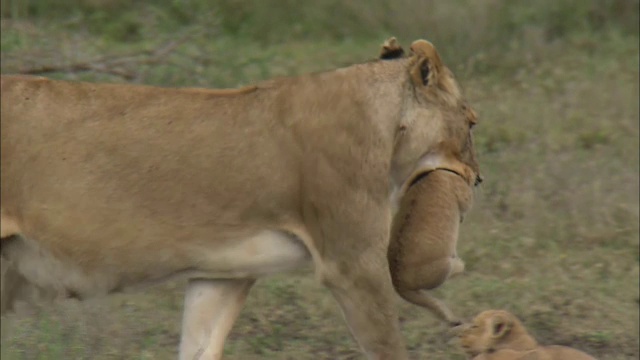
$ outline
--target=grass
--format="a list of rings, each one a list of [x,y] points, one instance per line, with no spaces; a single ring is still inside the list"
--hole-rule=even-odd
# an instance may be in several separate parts
[[[147,49],[186,31],[194,31],[192,38],[159,64],[140,66],[136,82],[154,85],[232,87],[272,77],[327,69],[374,58],[383,39],[392,33],[406,46],[418,36],[434,41],[458,76],[472,104],[481,115],[476,140],[485,181],[462,228],[458,251],[467,264],[467,272],[434,292],[457,313],[468,318],[485,309],[502,308],[515,312],[541,343],[575,346],[601,359],[636,359],[640,356],[639,289],[639,111],[637,1],[542,1],[538,8],[497,1],[459,1],[471,9],[427,1],[426,24],[416,20],[416,1],[402,0],[391,14],[381,1],[364,13],[356,1],[351,14],[358,14],[353,24],[341,17],[313,18],[314,5],[329,11],[338,2],[324,1],[297,10],[292,21],[285,11],[298,3],[289,1],[281,7],[268,1],[264,7],[250,7],[246,1],[216,1],[211,14],[191,0],[195,8],[174,14],[165,9],[179,2],[159,1],[156,6],[127,7],[123,1],[84,1],[85,6],[43,19],[46,1],[20,12],[21,16],[2,19],[2,73],[9,73],[30,65],[75,62],[110,54]],[[147,291],[82,302],[66,301],[3,318],[2,359],[174,359],[177,352],[184,283],[169,283]],[[306,270],[262,280],[255,286],[225,348],[225,359],[361,359],[331,295]],[[413,358],[464,359],[458,345],[447,336],[446,328],[424,310],[398,300],[404,336]],[[51,77],[95,81],[124,81],[116,77],[97,73],[60,74]],[[229,7],[236,3],[245,11],[231,14]],[[281,21],[269,29],[268,15]],[[293,24],[293,30],[285,31],[282,24]],[[372,25],[382,17],[381,27]],[[113,15],[126,15],[116,22]]]

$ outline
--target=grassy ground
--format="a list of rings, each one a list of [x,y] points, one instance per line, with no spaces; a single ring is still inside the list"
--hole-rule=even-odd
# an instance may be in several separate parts
[[[452,28],[467,23],[471,16],[454,8],[440,7],[431,26],[434,40],[457,75],[481,118],[475,134],[485,182],[477,193],[475,205],[463,226],[458,251],[467,264],[467,273],[434,292],[458,313],[468,318],[485,309],[504,308],[517,314],[541,343],[573,345],[603,359],[637,359],[639,355],[639,154],[639,63],[637,30],[624,30],[635,22],[616,18],[612,27],[603,13],[603,26],[597,32],[574,25],[577,31],[557,28],[575,18],[548,20],[513,8],[507,15],[521,14],[522,27],[503,21],[503,29],[513,25],[512,38],[483,38],[468,28]],[[309,40],[302,35],[311,27],[297,27],[284,40],[261,28],[260,16],[251,13],[254,28],[232,17],[211,18],[211,28],[201,25],[210,20],[203,11],[185,14],[200,25],[191,27],[153,12],[143,18],[139,8],[114,21],[103,20],[116,10],[89,11],[50,20],[11,17],[2,19],[2,73],[11,73],[28,66],[69,63],[147,48],[186,31],[197,30],[189,40],[160,63],[136,66],[136,83],[225,87],[251,83],[265,78],[328,69],[373,58],[386,34],[361,33],[352,37],[326,30],[330,36]],[[3,318],[2,359],[175,359],[178,344],[183,283],[171,283],[144,292],[117,295],[82,303],[68,301]],[[226,346],[226,359],[342,359],[361,358],[328,291],[315,282],[309,269],[263,280],[255,286]],[[441,324],[426,311],[398,300],[403,331],[414,358],[463,359],[462,353]],[[490,1],[479,1],[473,10],[480,26],[492,35]],[[78,74],[56,73],[51,77],[99,81],[125,81],[115,76],[87,72]],[[392,23],[385,27],[394,35],[410,36],[420,27],[415,24],[402,28]],[[336,26],[318,22],[316,33]],[[399,38],[406,47],[416,36]],[[633,1],[609,1],[613,4],[638,4]],[[464,41],[485,44],[486,51]],[[36,14],[42,8],[28,8]]]

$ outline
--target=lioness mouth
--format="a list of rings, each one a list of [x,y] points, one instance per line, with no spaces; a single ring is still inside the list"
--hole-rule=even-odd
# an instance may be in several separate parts
[[[430,174],[435,171],[440,170],[447,171],[463,178],[464,179],[463,175],[453,170],[445,168],[436,168],[419,173],[409,184],[407,188],[407,189],[418,183],[424,179]],[[482,180],[480,176],[478,176],[475,181],[475,185],[477,186]]]
[[[438,170],[442,170],[450,172],[459,176],[466,180],[463,175],[458,172],[455,171],[447,168],[436,168],[434,169],[428,170],[420,173],[410,182],[407,188],[408,189],[422,180],[432,172]],[[479,185],[483,182],[484,179],[479,173],[476,177],[474,181],[474,185],[473,186],[475,187]]]

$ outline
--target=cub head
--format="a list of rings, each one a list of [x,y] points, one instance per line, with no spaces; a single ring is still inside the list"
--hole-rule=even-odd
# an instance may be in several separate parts
[[[385,41],[382,46],[379,57],[382,60],[388,60],[400,58],[404,57],[405,54],[403,49],[400,45],[395,37],[391,37]]]
[[[469,185],[478,185],[482,180],[474,146],[472,128],[477,124],[477,115],[464,98],[452,72],[445,66],[438,52],[430,42],[423,40],[414,41],[410,48],[410,54],[406,56],[395,38],[390,38],[383,45],[379,56],[381,60],[406,62],[409,94],[403,106],[402,116],[396,130],[392,171],[394,184],[401,187],[403,194],[414,179],[427,172],[440,168],[452,171],[463,177]]]
[[[515,329],[521,329],[522,327],[517,318],[509,312],[501,310],[488,310],[482,312],[475,317],[471,324],[467,324],[459,333],[460,344],[469,355],[474,356],[480,354],[492,352],[505,346],[508,342],[512,341],[511,336]],[[525,333],[520,335],[526,336]]]

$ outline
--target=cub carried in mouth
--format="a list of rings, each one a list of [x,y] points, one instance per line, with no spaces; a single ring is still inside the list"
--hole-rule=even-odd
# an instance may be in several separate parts
[[[446,321],[452,326],[460,325],[461,323],[443,302],[430,295],[426,292],[439,286],[452,276],[464,272],[464,263],[457,255],[456,249],[459,227],[465,212],[470,208],[473,198],[472,188],[461,176],[449,170],[436,170],[422,174],[414,179],[401,202],[399,211],[395,217],[392,228],[388,257],[393,284],[399,295],[409,302],[427,308],[440,318]]]

